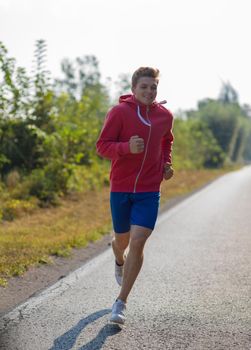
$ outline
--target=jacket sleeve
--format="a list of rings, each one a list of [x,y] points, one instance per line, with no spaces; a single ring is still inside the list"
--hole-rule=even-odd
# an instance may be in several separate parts
[[[120,113],[114,107],[107,115],[102,129],[98,139],[96,143],[96,149],[98,154],[103,157],[112,160],[119,158],[122,156],[130,153],[129,141],[125,142],[119,141],[119,137],[122,126],[122,122]]]
[[[173,133],[172,130],[173,120],[173,116],[171,115],[172,120],[171,121],[171,127],[163,137],[162,142],[162,149],[164,157],[164,163],[172,163],[172,153],[171,155],[172,150],[172,146],[174,139]]]

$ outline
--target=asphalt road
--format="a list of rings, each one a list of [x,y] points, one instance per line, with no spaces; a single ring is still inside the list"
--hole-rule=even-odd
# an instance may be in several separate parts
[[[113,275],[113,255],[109,249],[36,297],[21,305],[0,320],[0,349],[9,350],[57,350],[61,349],[96,350],[100,349],[113,350],[159,349],[214,350],[251,350],[251,174],[251,167],[246,167],[238,171],[227,174],[163,214],[159,218],[158,225],[146,245],[144,265],[128,301],[126,325],[122,329],[108,322],[111,306],[118,291]]]

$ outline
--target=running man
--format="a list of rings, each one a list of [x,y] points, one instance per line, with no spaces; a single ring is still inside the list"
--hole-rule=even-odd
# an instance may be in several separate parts
[[[108,113],[96,145],[98,154],[111,160],[110,185],[111,189],[110,198],[111,210],[114,232],[112,246],[115,257],[115,277],[117,282],[121,287],[120,292],[113,305],[110,321],[119,324],[124,324],[127,299],[142,266],[144,245],[154,228],[158,213],[160,194],[160,185],[163,179],[167,180],[174,176],[171,161],[171,151],[173,140],[172,128],[173,116],[162,104],[167,102],[156,102],[157,91],[159,80],[159,70],[151,67],[141,67],[133,73],[131,89],[133,94],[121,96],[118,105],[114,106]],[[129,245],[127,257],[125,252]]]

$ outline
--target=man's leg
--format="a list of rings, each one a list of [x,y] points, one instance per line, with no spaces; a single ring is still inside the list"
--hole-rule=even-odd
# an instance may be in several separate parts
[[[133,285],[142,266],[143,260],[143,251],[145,243],[147,239],[151,234],[152,230],[147,228],[136,225],[132,225],[130,233],[130,243],[129,250],[124,266],[123,276],[122,283],[122,287],[119,295],[112,307],[112,312],[111,316],[110,321],[119,324],[124,324],[125,320],[126,301],[129,294]],[[120,259],[121,257],[121,250],[120,252]]]
[[[142,266],[143,262],[143,251],[146,241],[150,235],[152,231],[151,229],[136,225],[132,225],[130,233],[130,240],[129,251],[125,262],[123,274],[123,278],[122,287],[118,298],[124,302],[126,302],[129,294],[135,281]],[[119,257],[121,258],[121,254]]]
[[[126,249],[129,243],[130,235],[130,230],[129,232],[123,233],[118,233],[120,234],[115,233],[112,242],[112,246],[115,257],[117,264],[122,265],[124,264],[124,252]]]

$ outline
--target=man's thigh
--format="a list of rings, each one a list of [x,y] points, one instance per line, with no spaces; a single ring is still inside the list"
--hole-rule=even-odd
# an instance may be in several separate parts
[[[142,193],[137,193],[132,195],[133,202],[131,212],[131,221],[130,219],[131,225],[143,227],[153,230],[154,229],[157,218],[159,206],[160,196],[160,192],[144,192]]]
[[[114,231],[117,234],[124,234],[129,232],[130,230],[130,225],[131,225],[130,221],[132,202],[131,203],[130,197],[128,193],[118,192],[111,192],[110,195],[110,202],[112,218],[113,225]]]

